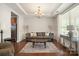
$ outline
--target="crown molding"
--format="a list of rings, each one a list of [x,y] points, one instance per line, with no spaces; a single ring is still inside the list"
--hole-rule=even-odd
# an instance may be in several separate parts
[[[27,14],[27,13],[19,3],[16,3],[16,4],[20,9],[20,11],[21,9],[26,16]]]
[[[74,3],[71,5],[60,14],[64,14],[74,8],[79,5],[79,3]]]

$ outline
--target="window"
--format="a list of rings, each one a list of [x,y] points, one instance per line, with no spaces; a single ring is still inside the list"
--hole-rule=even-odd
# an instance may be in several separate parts
[[[79,5],[77,6],[66,13],[65,14],[61,14],[60,18],[59,16],[60,20],[59,18],[60,25],[59,23],[60,27],[60,34],[67,34],[68,33],[67,29],[67,25],[71,25],[69,24],[76,26],[74,27],[78,28],[78,33],[79,31]]]
[[[68,33],[67,29],[67,25],[69,25],[69,13],[64,13],[66,14],[62,14],[60,20],[61,24],[60,22],[60,33],[63,34],[67,34]]]

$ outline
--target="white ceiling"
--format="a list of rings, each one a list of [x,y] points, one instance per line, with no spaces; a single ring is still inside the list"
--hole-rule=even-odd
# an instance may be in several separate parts
[[[39,5],[41,9],[45,16],[49,16],[48,15],[53,17],[54,16],[60,13],[61,13],[71,7],[74,3],[6,3],[6,5],[7,5],[14,10],[19,13],[25,16],[28,15],[34,15],[34,13],[37,9],[37,8]]]
[[[60,3],[22,3],[20,4],[25,11],[30,15],[33,15],[37,9],[37,8],[39,5],[41,9],[45,16],[46,15],[51,15],[51,13],[55,12],[55,10],[62,4]]]

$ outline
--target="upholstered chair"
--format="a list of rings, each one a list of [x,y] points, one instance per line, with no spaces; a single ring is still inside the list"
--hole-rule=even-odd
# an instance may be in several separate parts
[[[14,48],[12,44],[10,43],[0,43],[0,56],[13,56],[14,54]]]

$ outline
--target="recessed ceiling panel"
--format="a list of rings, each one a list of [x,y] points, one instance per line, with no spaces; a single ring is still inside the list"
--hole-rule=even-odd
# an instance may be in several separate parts
[[[41,10],[45,15],[49,15],[55,11],[61,4],[62,3],[20,3],[20,4],[23,8],[29,15],[33,15],[36,10],[37,10],[38,6],[40,6]]]

